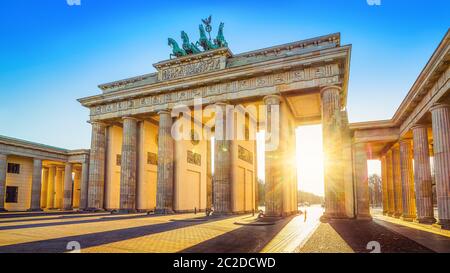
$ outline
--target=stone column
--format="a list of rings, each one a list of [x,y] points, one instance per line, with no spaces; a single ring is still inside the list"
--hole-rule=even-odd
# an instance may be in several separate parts
[[[76,208],[79,209],[80,205],[80,188],[81,174],[81,170],[77,167],[78,168],[74,168],[74,178],[73,182],[72,201],[72,208]]]
[[[212,143],[210,138],[207,140],[207,160],[206,158],[207,164],[207,172],[206,191],[207,195],[206,200],[206,206],[207,210],[212,208],[212,202],[213,204],[212,197],[213,197],[212,190],[213,189],[212,182],[213,177],[212,172],[211,157],[212,159],[211,151],[211,147]]]
[[[92,122],[92,131],[91,144],[90,159],[89,170],[88,203],[88,210],[92,211],[103,210],[103,206],[104,202],[103,198],[104,196],[105,172],[105,163],[106,141],[106,128],[105,124],[98,122]]]
[[[432,114],[433,140],[434,144],[433,148],[434,152],[434,163],[436,187],[438,206],[439,225],[441,225],[443,229],[450,229],[450,104],[439,103],[434,105],[430,110]]]
[[[323,144],[325,155],[324,170],[325,186],[325,218],[346,218],[345,209],[344,174],[342,162],[342,141],[341,122],[342,124],[341,111],[340,88],[336,86],[329,86],[321,89],[322,105],[323,142]]]
[[[392,149],[393,160],[392,158],[393,165],[394,197],[395,202],[394,204],[395,210],[394,217],[399,218],[403,213],[403,204],[402,197],[403,199],[402,190],[401,170],[400,159],[400,152],[399,145],[397,144],[396,143]]]
[[[67,163],[65,164],[64,179],[63,200],[63,207],[62,205],[63,210],[72,210],[72,204],[73,188],[72,171],[73,167],[71,163]]]
[[[217,103],[215,109],[215,155],[213,185],[213,206],[215,213],[231,213],[231,159],[231,141],[228,136],[229,136],[228,131],[232,129],[228,127],[227,120],[227,104],[223,103]]]
[[[63,209],[63,204],[64,186],[64,176],[63,171],[64,171],[61,167],[57,167],[56,169],[55,188],[54,207],[58,209]]]
[[[355,151],[355,155],[354,162],[355,166],[355,170],[356,200],[357,205],[356,210],[356,217],[359,219],[371,219],[370,210],[369,190],[368,179],[367,154],[366,147],[366,143],[355,143],[354,147]]]
[[[434,215],[432,192],[432,182],[428,138],[427,127],[423,125],[416,125],[412,127],[413,135],[414,165],[414,175],[415,191],[417,211],[417,222],[431,224],[436,222]]]
[[[47,201],[46,208],[49,209],[54,209],[55,207],[54,198],[55,200],[55,182],[56,170],[56,166],[50,166],[49,169],[48,183],[47,194]]]
[[[84,210],[88,208],[88,196],[89,176],[89,165],[88,161],[84,161],[82,164],[81,176],[80,189],[80,203],[79,208],[80,210]]]
[[[269,217],[277,217],[282,216],[283,211],[282,200],[283,195],[282,182],[282,171],[284,167],[282,161],[282,153],[280,145],[275,149],[275,147],[267,147],[266,143],[265,152],[265,215]],[[281,134],[281,130],[280,126],[281,120],[281,97],[274,95],[264,97],[264,102],[266,106],[266,141],[267,142],[269,141],[267,134]],[[278,113],[278,122],[276,122],[276,116]],[[274,139],[270,139],[271,142]],[[273,126],[278,126],[274,128]]]
[[[120,190],[120,211],[126,213],[131,213],[136,212],[136,182],[137,160],[137,119],[129,117],[125,117],[123,120],[123,135],[122,150],[121,167]]]
[[[411,148],[411,139],[404,139],[400,141],[400,153],[401,173],[403,204],[403,210],[402,219],[406,221],[413,221],[416,217],[416,211],[415,196],[413,174],[413,166]]]
[[[0,212],[6,211],[5,208],[5,204],[6,186],[7,164],[7,156],[3,154],[0,154]]]
[[[172,119],[170,111],[162,111],[158,113],[160,118],[159,123],[158,140],[158,162],[157,185],[157,196],[156,213],[163,214],[173,213],[174,167],[174,140],[171,135]]]
[[[386,155],[383,155],[381,158],[381,163],[382,183],[382,188],[383,208],[383,215],[388,215],[389,211],[389,207],[388,190],[387,162]]]
[[[42,182],[41,197],[41,208],[46,208],[47,203],[48,189],[49,171],[49,169],[47,168],[43,168]]]
[[[29,211],[41,211],[41,197],[42,169],[42,160],[38,159],[34,159],[33,162],[33,170],[32,179],[31,196],[30,207]]]
[[[395,206],[394,187],[393,166],[393,157],[392,150],[389,150],[386,154],[387,181],[388,191],[388,215],[390,216],[394,216],[395,212]]]

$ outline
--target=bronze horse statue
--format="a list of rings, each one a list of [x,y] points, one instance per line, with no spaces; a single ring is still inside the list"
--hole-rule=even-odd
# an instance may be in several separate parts
[[[172,38],[168,38],[168,45],[171,46],[172,50],[172,54],[170,54],[170,58],[175,57],[179,57],[186,56],[187,54],[185,50],[179,47],[178,43],[173,39]]]
[[[197,46],[189,41],[189,38],[186,32],[184,31],[181,32],[181,37],[183,41],[182,47],[188,55],[190,54],[194,54],[202,52],[201,51]]]

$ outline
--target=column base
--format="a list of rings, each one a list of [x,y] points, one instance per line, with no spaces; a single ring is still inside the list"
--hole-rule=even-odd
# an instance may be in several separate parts
[[[340,214],[324,214],[320,217],[320,221],[324,223],[325,223],[331,220],[348,219],[350,218],[346,215]]]
[[[152,213],[155,211],[151,209],[137,209],[136,212],[139,213],[148,213],[146,214]]]
[[[414,221],[418,223],[425,224],[435,224],[437,222],[435,218],[430,217],[427,217],[423,218],[418,218],[415,220]]]
[[[372,221],[373,219],[371,215],[369,214],[366,214],[362,215],[358,215],[356,216],[356,220]]]
[[[398,219],[403,215],[401,213],[394,213],[393,217]]]
[[[94,208],[87,208],[83,211],[88,212],[104,212],[105,210],[106,209]]]
[[[403,215],[405,216],[401,216],[400,219],[404,221],[411,222],[413,222],[416,217],[412,215]]]
[[[388,216],[390,214],[387,212],[383,212],[384,217],[385,216]]]
[[[9,211],[3,208],[0,208],[0,213],[4,212],[8,212]]]
[[[156,209],[155,212],[155,214],[164,215],[170,214],[174,214],[175,212],[171,209]]]
[[[40,208],[37,209],[28,209],[27,212],[41,212],[44,210]]]
[[[442,229],[446,230],[450,230],[450,220],[448,219],[439,219],[438,223],[433,225],[436,226],[437,226],[441,228]]]
[[[111,214],[132,214],[137,213],[137,210],[135,209],[118,209],[120,210],[115,210],[111,211]]]

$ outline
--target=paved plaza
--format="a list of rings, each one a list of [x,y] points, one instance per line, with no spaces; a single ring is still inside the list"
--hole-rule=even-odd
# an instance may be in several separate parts
[[[374,221],[336,220],[329,223],[322,223],[318,220],[324,211],[319,207],[309,207],[306,220],[303,213],[273,222],[257,221],[257,217],[251,214],[214,217],[207,218],[202,214],[180,214],[160,216],[141,214],[77,213],[50,212],[44,213],[9,213],[0,215],[0,253],[60,253],[70,251],[66,248],[70,242],[80,243],[82,253],[171,253],[175,252],[190,253],[248,253],[337,252],[369,252],[366,247],[369,241],[379,241],[383,252],[449,252],[450,235],[434,230],[412,226],[409,227],[388,221],[377,216]]]

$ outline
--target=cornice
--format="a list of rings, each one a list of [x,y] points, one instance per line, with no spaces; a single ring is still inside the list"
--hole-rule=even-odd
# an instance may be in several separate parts
[[[280,58],[272,60],[223,69],[218,71],[211,72],[193,76],[186,78],[144,85],[118,91],[82,98],[78,100],[83,106],[88,107],[129,99],[137,98],[145,96],[186,89],[194,87],[204,86],[221,82],[231,81],[240,78],[250,77],[255,75],[272,73],[275,71],[291,69],[295,67],[301,66],[305,67],[312,66],[317,63],[324,63],[344,59],[348,68],[349,62],[348,58],[352,46],[343,46],[341,47],[331,48],[309,53]]]

